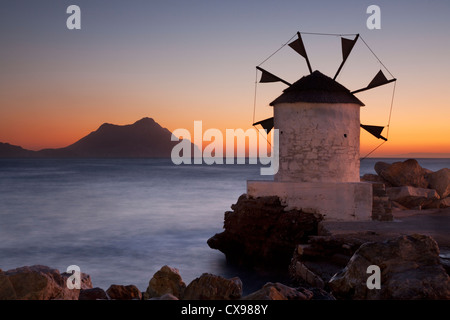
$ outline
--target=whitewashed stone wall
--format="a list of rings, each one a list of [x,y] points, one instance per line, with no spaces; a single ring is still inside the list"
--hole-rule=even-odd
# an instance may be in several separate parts
[[[277,104],[274,108],[274,127],[279,129],[279,153],[280,165],[279,170],[275,177],[275,181],[300,182],[360,182],[360,171],[360,106],[356,104],[336,104],[308,103],[300,102],[298,103],[285,103]]]

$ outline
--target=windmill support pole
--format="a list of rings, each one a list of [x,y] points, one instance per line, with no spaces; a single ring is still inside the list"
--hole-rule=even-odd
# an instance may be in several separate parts
[[[386,82],[382,84],[376,86],[368,87],[353,91],[350,93],[354,94],[368,90],[374,88],[378,87],[382,85],[388,84],[397,80],[396,78],[389,80]]]
[[[306,50],[305,51],[305,59],[307,63],[308,68],[310,72],[311,75],[313,72],[309,59],[307,55]],[[298,37],[301,41],[301,36],[300,32],[297,32]]]

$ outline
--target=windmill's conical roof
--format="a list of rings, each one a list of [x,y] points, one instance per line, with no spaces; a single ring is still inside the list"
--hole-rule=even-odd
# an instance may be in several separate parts
[[[282,94],[272,102],[269,104],[273,106],[280,103],[294,103],[298,102],[321,103],[350,103],[357,104],[361,106],[365,105],[357,98],[345,87],[334,80],[318,71],[314,71],[312,74],[303,77],[284,90]]]

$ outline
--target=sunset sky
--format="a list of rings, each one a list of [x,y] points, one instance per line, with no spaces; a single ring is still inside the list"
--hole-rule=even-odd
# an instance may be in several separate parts
[[[298,32],[360,34],[397,80],[396,90],[388,141],[371,156],[385,156],[421,152],[450,153],[450,4],[448,0],[424,1],[352,1],[178,0],[174,1],[132,0],[3,0],[0,5],[0,141],[35,150],[68,146],[104,123],[130,124],[144,117],[150,117],[169,130],[184,128],[193,131],[194,120],[202,120],[204,129],[251,128],[253,117],[255,67]],[[365,87],[382,67],[360,40],[354,48],[337,81],[352,90]],[[313,68],[333,77],[342,59],[339,37],[305,35],[303,39]],[[361,109],[361,123],[385,126],[388,122],[393,84],[356,95],[367,105]],[[292,83],[309,72],[303,58],[287,46],[264,64],[264,68]],[[273,109],[267,105],[280,95],[285,84],[258,84],[256,121],[272,116]],[[73,3],[81,7],[81,30],[66,29],[67,7]],[[376,3],[381,9],[381,30],[370,30],[366,27],[367,7]],[[370,151],[382,141],[361,132],[361,156]]]

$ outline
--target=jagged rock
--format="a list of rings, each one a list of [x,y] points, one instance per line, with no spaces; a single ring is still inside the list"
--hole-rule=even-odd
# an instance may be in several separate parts
[[[134,285],[118,285],[112,284],[106,291],[106,292],[111,299],[116,300],[141,300],[142,298],[142,294],[138,288]]]
[[[420,208],[425,207],[431,204],[436,200],[439,200],[439,196],[435,189],[431,189],[417,188],[409,186],[405,186],[401,187],[397,187],[387,188],[386,191],[390,200],[394,201],[410,209],[416,208]]]
[[[395,187],[407,186],[411,186],[419,188],[428,188],[428,182],[425,178],[425,175],[430,172],[430,171],[421,167],[418,162],[414,159],[409,159],[402,162],[397,162],[390,164],[383,162],[377,162],[374,167],[375,170],[380,177],[384,180],[388,182]]]
[[[331,279],[329,285],[335,297],[347,299],[366,299],[370,300],[381,299],[450,299],[450,279],[440,262],[438,245],[431,237],[423,235],[412,235],[404,236],[382,242],[369,242],[362,245],[355,253],[345,268]],[[369,276],[366,269],[371,265],[379,266],[381,270],[381,289],[368,289],[366,283]]]
[[[429,188],[435,189],[439,195],[441,199],[443,199],[449,196],[450,196],[450,169],[446,168],[441,169],[441,170],[427,174],[426,178],[429,183]]]
[[[183,281],[179,273],[179,270],[165,265],[160,270],[155,273],[150,281],[146,291],[144,294],[144,299],[162,296],[166,294],[171,294],[180,299],[183,295],[186,288],[186,284]]]
[[[94,288],[81,290],[79,296],[79,300],[110,300],[110,298],[107,294],[102,288],[96,287]]]
[[[80,289],[69,289],[67,286],[67,280],[70,275],[66,273],[61,274],[58,270],[50,268],[46,266],[37,265],[26,266],[6,271],[7,272],[0,272],[0,300],[52,300],[56,299],[71,300],[75,300],[79,299]],[[89,275],[81,273],[81,289],[85,289],[92,288],[92,283]]]
[[[263,288],[246,296],[241,299],[244,300],[309,300],[313,298],[314,294],[312,291],[302,288],[292,288],[280,283],[275,283],[267,282],[263,287]]]
[[[316,276],[326,283],[338,272],[344,268],[356,250],[364,243],[374,239],[379,235],[370,232],[366,233],[350,234],[345,235],[311,236],[308,245],[299,245],[294,252],[289,268],[289,274],[292,280],[297,285],[303,286],[308,285],[314,285],[315,278],[303,270],[303,266]],[[321,287],[320,281],[315,284],[315,285]]]
[[[241,264],[256,265],[267,267],[276,265],[281,266],[288,266],[292,253],[298,243],[306,243],[310,235],[318,235],[318,223],[323,219],[319,214],[308,213],[297,210],[286,211],[279,198],[275,196],[270,197],[248,198],[245,194],[240,196],[236,204],[231,207],[234,211],[225,212],[224,227],[224,232],[215,235],[207,241],[211,248],[221,250],[226,256],[228,261]]]
[[[297,261],[294,265],[292,271],[293,275],[296,279],[300,279],[308,284],[313,287],[322,288],[324,288],[325,285],[322,279],[312,271],[303,263],[299,261]]]
[[[204,273],[200,277],[193,280],[186,288],[183,299],[188,300],[228,300],[239,299],[242,294],[242,281],[237,277],[227,279],[213,274]]]

